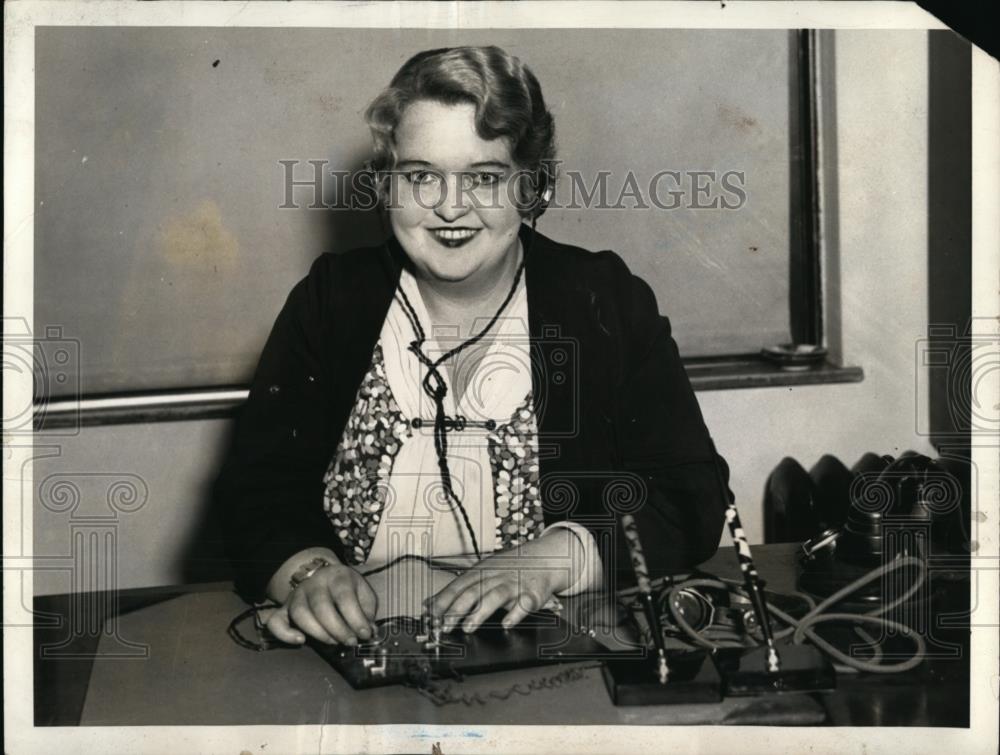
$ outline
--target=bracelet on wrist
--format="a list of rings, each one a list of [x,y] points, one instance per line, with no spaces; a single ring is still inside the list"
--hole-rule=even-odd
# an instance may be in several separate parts
[[[302,566],[293,573],[289,580],[292,590],[296,588],[322,568],[332,565],[330,561],[322,556],[317,556]]]

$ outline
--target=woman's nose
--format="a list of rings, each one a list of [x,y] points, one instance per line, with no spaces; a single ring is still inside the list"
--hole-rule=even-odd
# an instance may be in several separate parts
[[[435,205],[434,210],[437,216],[448,222],[452,222],[468,213],[471,208],[469,198],[463,190],[463,186],[460,175],[453,174],[448,176],[442,186],[443,191],[439,201]]]

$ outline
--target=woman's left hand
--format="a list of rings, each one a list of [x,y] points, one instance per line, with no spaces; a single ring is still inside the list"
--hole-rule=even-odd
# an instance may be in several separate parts
[[[510,550],[497,553],[481,561],[456,578],[437,594],[427,600],[431,615],[442,621],[442,631],[449,632],[460,623],[466,633],[474,632],[487,619],[502,607],[509,611],[501,623],[506,628],[514,627],[528,615],[544,606],[555,593],[566,590],[575,580],[575,568],[583,562],[583,547],[578,538],[568,529],[560,528],[546,532],[543,536]]]

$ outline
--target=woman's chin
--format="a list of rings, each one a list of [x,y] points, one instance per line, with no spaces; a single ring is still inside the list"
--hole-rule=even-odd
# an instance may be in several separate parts
[[[457,284],[467,281],[473,273],[474,269],[467,266],[451,265],[429,265],[426,270],[431,279],[442,283]]]
[[[472,277],[479,267],[469,255],[459,251],[443,249],[428,250],[414,261],[419,269],[430,279],[444,283],[460,283]]]

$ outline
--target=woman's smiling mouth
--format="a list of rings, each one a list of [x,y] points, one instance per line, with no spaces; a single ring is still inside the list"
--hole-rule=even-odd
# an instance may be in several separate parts
[[[479,229],[467,228],[438,228],[429,230],[432,236],[442,245],[451,248],[457,247],[463,245],[469,241],[478,233]]]

